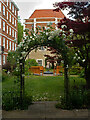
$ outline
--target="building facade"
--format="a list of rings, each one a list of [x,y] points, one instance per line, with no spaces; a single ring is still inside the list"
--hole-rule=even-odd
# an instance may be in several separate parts
[[[14,0],[0,0],[0,48],[4,48],[4,50],[3,55],[1,52],[0,55],[0,65],[4,65],[6,63],[7,59],[8,51],[15,51],[17,46],[17,28],[18,16],[18,12],[19,10],[17,6],[13,1]]]
[[[57,23],[61,21],[60,20],[64,18],[65,17],[63,13],[61,12],[63,11],[55,12],[57,11],[53,11],[53,9],[42,9],[38,10],[35,10],[31,16],[30,15],[29,19],[25,19],[25,28],[30,29],[28,30],[32,29],[33,26],[34,31],[36,31],[36,27],[39,26],[43,27],[44,25],[44,27],[47,26],[48,23],[52,23],[52,27],[56,28],[54,29],[59,29],[57,27]],[[38,63],[40,65],[45,67],[45,59],[44,55],[49,54],[47,55],[51,55],[49,51],[43,47],[41,47],[41,48],[37,50],[37,52],[34,51],[36,50],[31,51],[27,58],[27,59],[32,58],[30,59],[35,59]]]

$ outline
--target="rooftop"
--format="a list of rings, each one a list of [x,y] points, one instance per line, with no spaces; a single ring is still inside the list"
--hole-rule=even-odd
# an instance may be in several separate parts
[[[15,0],[11,0],[11,1],[17,9],[19,12],[19,9],[15,2],[13,1]]]
[[[39,10],[35,10],[31,16],[30,15],[29,19],[32,18],[38,18],[42,17],[40,18],[45,17],[51,17],[64,18],[65,16],[62,12],[62,11],[57,12],[52,10],[55,10],[53,9],[37,9]]]

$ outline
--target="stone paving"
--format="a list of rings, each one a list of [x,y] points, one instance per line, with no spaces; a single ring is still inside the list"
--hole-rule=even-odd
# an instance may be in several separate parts
[[[34,102],[34,104],[32,104],[32,105],[28,107],[28,110],[24,110],[20,111],[21,110],[11,111],[2,111],[3,120],[9,120],[9,119],[3,119],[6,118],[10,118],[10,119],[11,120],[12,117],[12,120],[14,120],[14,118],[22,118],[22,120],[28,118],[28,120],[35,120],[33,119],[38,120],[61,120],[62,117],[62,120],[67,120],[65,119],[72,120],[89,120],[89,111],[87,109],[83,109],[77,110],[78,109],[70,110],[64,110],[55,108],[55,104],[58,102],[52,102],[46,101],[48,102],[44,101],[46,102]]]

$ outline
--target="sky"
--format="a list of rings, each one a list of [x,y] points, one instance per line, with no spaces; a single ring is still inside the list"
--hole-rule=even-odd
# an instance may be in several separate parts
[[[21,19],[21,22],[24,23],[24,19],[28,19],[34,11],[36,9],[55,9],[53,6],[53,5],[55,2],[59,2],[63,0],[14,0],[14,1],[18,7],[19,9],[19,15]]]

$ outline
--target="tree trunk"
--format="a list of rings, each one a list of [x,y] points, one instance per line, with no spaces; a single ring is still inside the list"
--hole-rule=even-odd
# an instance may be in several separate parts
[[[68,71],[67,64],[65,60],[64,62],[64,92],[65,96],[66,104],[68,104],[69,98],[69,84]]]
[[[87,66],[85,66],[85,76],[87,87],[88,91],[90,88],[90,64],[87,68]]]
[[[22,60],[20,60],[20,99],[21,109],[23,109],[23,103],[24,91],[24,59]]]

